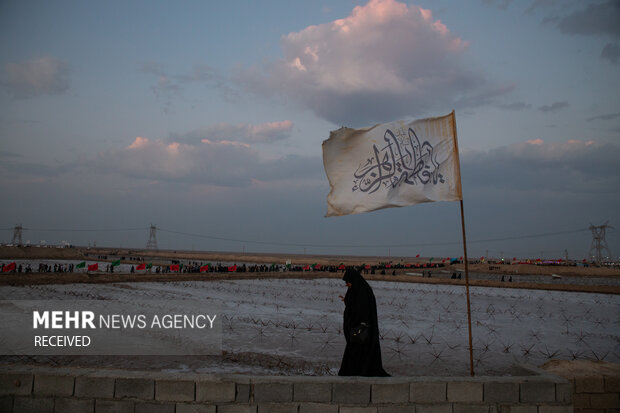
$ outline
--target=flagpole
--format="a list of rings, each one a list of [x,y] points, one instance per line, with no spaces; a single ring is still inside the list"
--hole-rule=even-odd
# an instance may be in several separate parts
[[[470,375],[475,376],[473,360],[473,345],[472,334],[471,311],[469,284],[468,258],[467,254],[466,237],[463,202],[462,197],[462,187],[461,189],[460,209],[462,228],[462,233],[464,254],[465,278],[466,292],[467,310],[468,328],[469,346],[470,368]],[[452,115],[452,120],[455,149],[457,156],[457,161],[459,165],[458,169],[459,171],[459,186],[461,185],[460,174],[460,158],[458,148],[458,142],[456,124],[455,113],[453,110]]]
[[[462,228],[463,245],[464,251],[465,275],[466,294],[467,304],[468,332],[469,336],[469,344],[470,366],[470,371],[471,377],[475,375],[474,371],[473,358],[472,330],[471,315],[470,295],[469,290],[469,283],[468,262],[466,242],[466,236],[464,220],[464,216],[463,199],[460,200],[460,205]]]

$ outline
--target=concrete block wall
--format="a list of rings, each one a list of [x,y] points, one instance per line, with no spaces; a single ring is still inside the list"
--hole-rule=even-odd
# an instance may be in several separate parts
[[[312,377],[174,374],[129,371],[38,367],[34,368],[2,366],[0,370],[0,412],[17,413],[27,412],[54,413],[66,412],[87,413],[125,412],[132,413],[355,413],[573,413],[572,390],[576,384],[549,374],[503,377],[408,377],[374,378]],[[615,388],[617,397],[618,381],[609,381],[608,388]],[[589,392],[593,388],[578,384]]]
[[[576,413],[603,413],[620,412],[620,376],[616,376],[597,375],[595,376],[589,376],[575,377],[570,379],[570,384],[573,395],[574,408]]]

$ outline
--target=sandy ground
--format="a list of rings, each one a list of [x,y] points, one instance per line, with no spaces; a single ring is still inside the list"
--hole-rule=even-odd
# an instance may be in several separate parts
[[[123,256],[128,260],[133,257],[142,257],[157,262],[169,263],[169,259],[201,261],[207,262],[260,263],[269,264],[273,263],[284,264],[288,259],[295,265],[303,265],[317,263],[321,265],[359,265],[363,263],[373,265],[386,262],[416,264],[424,264],[429,262],[429,257],[412,258],[408,257],[348,256],[275,254],[217,252],[205,252],[158,250],[121,249],[111,248],[48,248],[26,247],[11,247],[1,246],[0,251],[0,260],[17,259],[72,259],[77,260],[106,255],[110,257],[109,262]],[[560,275],[608,277],[620,277],[620,268],[595,267],[545,266],[526,264],[509,265],[483,264],[469,264],[469,272],[484,272],[499,275],[503,274],[510,275],[523,274],[546,275],[556,274]],[[443,267],[450,271],[464,270],[464,264],[449,266]],[[436,258],[432,261],[438,263],[442,258]]]
[[[590,293],[595,301],[590,314],[596,314],[598,303],[612,303],[612,313],[586,316],[590,319],[577,330],[566,318],[557,318],[559,314],[569,314],[573,309],[563,296],[553,296],[552,303],[542,296],[523,309],[523,313],[538,317],[532,325],[525,323],[523,337],[514,339],[510,355],[514,361],[523,361],[533,334],[539,333],[544,317],[556,317],[556,325],[565,324],[566,330],[537,343],[530,362],[540,361],[541,367],[565,377],[599,374],[620,375],[620,365],[615,364],[618,353],[616,322],[607,317],[618,313],[617,296],[620,292],[620,269],[587,267],[473,264],[469,266],[469,272],[491,275],[493,279],[470,279],[471,288],[488,287],[489,293],[474,292],[474,303],[477,295],[483,299],[473,309],[486,319],[475,326],[477,341],[474,346],[477,356],[477,367],[492,374],[510,374],[507,364],[495,370],[493,352],[506,355],[507,343],[493,334],[485,338],[486,332],[506,327],[501,323],[493,325],[502,313],[509,326],[514,307],[533,295],[526,290],[547,290],[543,294]],[[99,287],[127,290],[127,283],[164,283],[174,290],[179,284],[189,286],[196,282],[211,281],[222,289],[220,282],[233,282],[236,288],[270,281],[323,283],[318,279],[341,279],[341,273],[320,272],[168,274],[99,273],[94,274],[80,273],[0,274],[0,286],[8,287],[43,288],[46,293],[67,288],[73,293],[82,285],[89,291]],[[167,265],[171,259],[203,262],[270,263],[284,264],[289,259],[295,265],[318,263],[322,265],[344,265],[375,264],[391,261],[395,263],[425,263],[429,260],[394,257],[353,257],[271,254],[252,254],[104,249],[0,247],[0,260],[92,260],[105,255],[109,261],[124,256],[126,264],[136,264],[129,258],[142,257],[149,262]],[[259,374],[333,374],[339,354],[334,355],[329,363],[270,351],[266,342],[263,351],[257,352],[231,344],[224,350],[222,357],[215,361],[207,357],[187,363],[189,369],[197,369],[191,364],[205,365],[212,364],[224,371],[250,365],[248,374],[259,368]],[[441,317],[421,327],[417,343],[409,343],[406,351],[431,374],[449,374],[453,361],[463,359],[463,344],[458,342],[459,356],[454,355],[448,331],[440,337],[440,341],[421,346],[422,337],[429,337],[447,321]],[[463,288],[465,280],[453,280],[447,275],[425,278],[405,274],[422,271],[418,269],[399,270],[396,275],[364,275],[373,282],[391,281],[387,285],[410,284],[409,291],[427,291],[420,296],[422,300],[445,288]],[[126,361],[115,357],[85,358],[76,357],[26,358],[14,361],[39,364],[84,366],[90,364],[123,367]],[[176,360],[164,357],[147,357],[134,368],[153,368],[164,371],[171,368],[176,371],[185,368],[186,359]],[[394,331],[385,337],[385,356],[395,369],[400,363],[400,333],[394,325]],[[249,323],[240,335],[229,338],[232,344],[241,340],[257,340],[256,331],[261,328]],[[551,274],[563,276],[552,283],[518,282],[522,274],[535,274],[552,280]],[[576,285],[569,282],[570,278],[610,279],[611,285]],[[602,322],[606,323],[612,341],[599,348],[590,343],[591,338],[602,339],[608,333],[595,331]],[[515,303],[497,312],[488,308],[502,309],[504,299],[498,298],[504,294],[516,298]],[[444,273],[463,271],[464,264],[441,268]],[[512,275],[516,281],[510,284],[495,281],[503,275]],[[601,354],[607,354],[614,362],[593,360]],[[384,301],[384,305],[397,304],[389,294]],[[338,340],[337,323],[329,338]],[[440,362],[433,358],[443,353],[448,361]],[[581,305],[591,299],[584,296],[575,303]],[[275,334],[290,337],[289,328]],[[547,358],[557,351],[561,360]],[[451,304],[440,299],[440,305],[450,308]],[[325,332],[313,330],[311,334],[323,336]],[[265,309],[264,317],[269,318],[272,310]],[[566,349],[561,342],[567,339],[571,342]],[[578,360],[566,360],[574,357],[586,357]],[[540,305],[550,306],[545,312]],[[239,322],[247,323],[240,314]],[[506,293],[494,292],[498,287]],[[584,339],[589,345],[582,348]]]

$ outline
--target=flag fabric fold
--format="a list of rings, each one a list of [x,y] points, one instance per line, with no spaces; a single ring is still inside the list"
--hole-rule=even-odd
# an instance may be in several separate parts
[[[398,207],[436,201],[457,201],[462,199],[460,170],[454,111],[446,116],[416,120],[408,123],[401,121],[378,125],[364,129],[342,128],[331,132],[329,138],[323,142],[323,163],[331,188],[327,198],[328,208],[326,217],[362,213],[392,207]]]
[[[83,261],[79,263],[74,267],[77,269],[81,268],[85,268],[86,267],[86,263],[87,262]]]
[[[17,270],[16,269],[16,262],[12,262],[3,266],[3,272],[8,272]]]
[[[87,271],[98,271],[98,263],[93,264],[89,265],[88,264]]]
[[[170,270],[170,271],[174,271],[179,272],[180,270],[180,264],[174,264],[169,266]]]
[[[146,263],[141,263],[143,264],[139,264],[136,268],[136,270],[140,271],[141,270],[145,270],[146,268]]]
[[[208,272],[209,270],[209,266],[208,264],[200,267],[200,271],[201,273],[204,272]]]
[[[111,264],[112,267],[119,266],[120,266],[121,262],[121,260],[119,259],[114,261]]]

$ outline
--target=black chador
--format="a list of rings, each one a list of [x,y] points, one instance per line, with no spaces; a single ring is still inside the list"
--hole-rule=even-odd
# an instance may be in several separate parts
[[[339,373],[340,376],[370,376],[379,377],[390,376],[385,371],[382,366],[376,303],[375,297],[370,286],[357,270],[347,269],[344,275],[343,280],[350,285],[344,299],[345,306],[343,323],[346,345]],[[351,329],[360,325],[365,322],[368,326],[368,337],[363,344],[352,343],[350,339]]]

